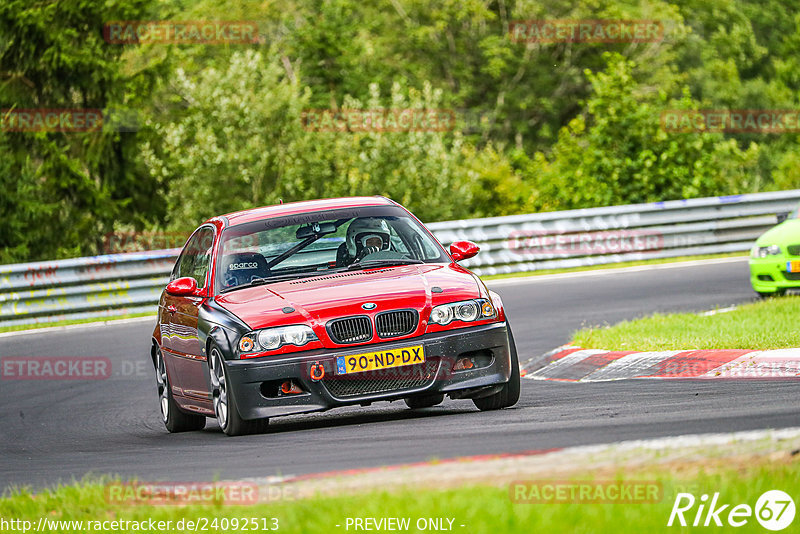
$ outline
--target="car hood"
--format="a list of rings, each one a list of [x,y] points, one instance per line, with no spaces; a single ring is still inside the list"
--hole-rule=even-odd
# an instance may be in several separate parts
[[[248,324],[253,329],[308,321],[313,326],[321,325],[333,318],[354,315],[370,314],[388,310],[409,308],[421,311],[441,303],[486,296],[484,288],[470,272],[454,264],[424,264],[345,272],[259,286],[237,290],[217,296],[216,302]],[[366,303],[373,303],[377,305],[373,310],[365,311],[361,306]],[[433,292],[434,287],[441,288],[441,292]]]
[[[756,242],[758,246],[781,245],[785,246],[787,245],[800,244],[800,219],[789,219],[773,227],[760,236]]]

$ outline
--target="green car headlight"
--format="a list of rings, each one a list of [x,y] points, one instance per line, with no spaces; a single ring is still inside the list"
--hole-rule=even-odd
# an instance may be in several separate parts
[[[763,258],[774,255],[781,255],[781,250],[778,245],[771,245],[762,247],[755,245],[751,250],[751,257],[756,258]]]

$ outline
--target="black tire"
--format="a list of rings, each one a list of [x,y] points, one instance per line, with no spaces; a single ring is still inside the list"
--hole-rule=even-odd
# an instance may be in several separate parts
[[[201,430],[205,427],[206,421],[206,417],[202,415],[183,412],[174,399],[171,392],[168,375],[162,353],[158,346],[156,349],[156,363],[155,361],[157,383],[162,419],[167,430],[171,433],[175,433]]]
[[[443,402],[444,398],[444,394],[433,394],[433,395],[409,397],[404,399],[405,404],[411,409],[413,410],[431,407],[435,406]]]
[[[485,397],[472,399],[474,404],[480,411],[488,411],[506,408],[513,406],[518,402],[520,395],[520,373],[518,357],[512,332],[509,325],[508,330],[509,345],[511,360],[511,375],[508,381],[498,393]]]
[[[227,376],[227,371],[220,350],[216,345],[212,344],[209,351],[209,367],[212,398],[215,412],[220,427],[227,436],[235,436],[262,433],[267,430],[269,422],[268,418],[248,420],[242,418],[237,407],[235,397],[232,393]]]

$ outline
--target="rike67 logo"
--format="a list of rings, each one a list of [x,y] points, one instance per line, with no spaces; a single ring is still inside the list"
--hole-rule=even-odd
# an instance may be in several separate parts
[[[780,490],[770,490],[762,494],[757,500],[754,507],[745,503],[734,505],[722,502],[720,498],[720,493],[715,492],[709,501],[709,495],[703,493],[698,500],[692,493],[677,493],[669,518],[667,526],[679,525],[685,527],[689,525],[696,527],[722,526],[741,527],[745,525],[754,517],[761,526],[772,531],[782,531],[792,524],[796,513],[796,508],[793,499],[786,493]]]

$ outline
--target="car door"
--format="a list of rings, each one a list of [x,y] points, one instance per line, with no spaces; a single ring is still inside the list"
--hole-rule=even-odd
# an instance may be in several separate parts
[[[210,226],[203,226],[190,237],[179,258],[173,278],[193,277],[197,282],[199,296],[187,296],[165,295],[164,307],[169,316],[169,341],[165,355],[165,361],[169,372],[174,394],[193,399],[209,401],[206,357],[202,349],[197,331],[199,309],[205,299],[210,281],[209,271],[215,235],[214,228]]]

